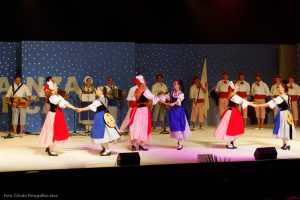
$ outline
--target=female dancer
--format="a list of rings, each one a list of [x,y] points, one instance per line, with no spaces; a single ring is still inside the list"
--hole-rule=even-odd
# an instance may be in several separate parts
[[[148,149],[144,147],[145,142],[146,142],[150,141],[151,137],[151,127],[152,129],[151,122],[151,113],[150,109],[148,105],[149,100],[152,100],[154,105],[158,102],[162,102],[157,96],[153,95],[147,87],[143,75],[138,75],[140,76],[136,76],[133,82],[138,86],[135,91],[135,98],[136,100],[132,106],[133,107],[130,116],[130,131],[131,139],[132,151],[136,151],[138,145],[138,149],[143,151],[147,151]]]
[[[191,134],[191,133],[187,119],[185,110],[183,105],[184,97],[184,89],[182,80],[175,80],[173,84],[173,91],[161,98],[165,101],[167,100],[171,102],[169,103],[164,103],[168,106],[170,106],[169,113],[169,122],[171,133],[171,138],[176,138],[178,141],[178,145],[177,150],[179,150],[183,149],[183,140],[186,140]]]
[[[275,122],[273,132],[274,136],[277,137],[282,138],[283,144],[282,148],[280,149],[286,150],[290,150],[290,148],[291,148],[287,141],[294,139],[296,134],[295,127],[293,123],[293,119],[291,114],[289,110],[290,108],[291,103],[291,99],[286,93],[288,90],[287,86],[282,83],[281,83],[277,86],[276,90],[277,89],[280,95],[275,98],[274,98],[268,102],[263,104],[257,104],[257,106],[261,106],[265,107],[268,106],[272,109],[273,109],[277,106],[278,107],[278,111],[275,118]]]
[[[72,109],[75,110],[76,108],[68,102],[61,96],[57,94],[58,88],[56,84],[54,84],[51,80],[47,82],[47,88],[50,92],[49,100],[46,102],[50,104],[50,109],[48,112],[44,123],[39,137],[39,142],[43,144],[47,145],[46,152],[47,152],[49,156],[58,156],[58,154],[54,153],[54,147],[56,143],[60,142],[64,142],[68,141],[69,137],[69,134],[64,114],[61,108],[63,108],[67,107]]]
[[[110,156],[111,152],[108,143],[116,140],[121,137],[120,136],[120,135],[116,129],[111,127],[107,126],[104,120],[104,115],[106,111],[107,113],[107,108],[108,100],[104,93],[104,87],[99,86],[96,90],[96,94],[99,98],[93,102],[93,103],[86,107],[77,109],[76,111],[79,112],[91,110],[95,112],[96,112],[94,119],[94,124],[93,122],[91,133],[91,137],[94,143],[99,144],[100,142],[102,149],[101,153],[100,151],[100,156]]]
[[[238,85],[231,81],[229,82],[228,93],[229,107],[221,116],[221,120],[214,134],[216,138],[227,141],[226,149],[236,149],[235,143],[237,139],[240,135],[244,134],[244,125],[243,118],[237,106],[237,105],[241,104],[242,108],[244,109],[249,105],[255,107],[253,103],[246,100],[237,95],[236,92],[238,89]]]

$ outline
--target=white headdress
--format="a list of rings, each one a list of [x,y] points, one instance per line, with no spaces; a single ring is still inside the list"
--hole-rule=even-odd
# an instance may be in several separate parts
[[[54,84],[50,79],[47,83],[49,87],[50,90],[54,90]]]
[[[141,84],[145,83],[144,77],[142,75],[138,75],[137,77],[136,75],[136,79],[137,79],[141,82],[139,83],[143,83]]]
[[[93,83],[93,81],[92,77],[88,76],[87,75],[84,79],[84,83],[86,83],[87,79],[91,79],[91,83]]]

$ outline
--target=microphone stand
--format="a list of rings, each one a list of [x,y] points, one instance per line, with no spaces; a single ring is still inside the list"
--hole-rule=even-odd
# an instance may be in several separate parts
[[[12,119],[10,118],[12,118],[12,114],[11,109],[12,109],[10,105],[8,108],[8,115],[10,116],[8,116],[10,120],[9,119],[8,128],[8,134],[6,136],[2,136],[2,138],[6,139],[10,139],[15,137],[11,135],[11,133],[10,128]]]
[[[73,135],[84,135],[76,131],[76,112],[74,109],[73,113],[74,115],[73,124],[74,128]],[[72,98],[70,95],[69,97],[73,102],[73,106],[75,106],[76,100],[75,98],[77,97]]]

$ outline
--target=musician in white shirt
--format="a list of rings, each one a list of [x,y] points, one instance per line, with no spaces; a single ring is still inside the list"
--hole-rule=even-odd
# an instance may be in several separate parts
[[[250,84],[246,81],[245,80],[245,73],[241,72],[240,74],[239,72],[239,80],[236,84],[238,85],[237,95],[238,95],[243,98],[243,99],[248,100],[248,99],[250,95]],[[239,109],[243,116],[244,124],[245,129],[246,127],[246,123],[248,115],[248,107],[246,107],[243,109],[241,105],[239,105]]]
[[[289,83],[287,84],[288,90],[288,94],[291,98],[291,109],[293,117],[295,127],[297,126],[298,116],[298,108],[297,101],[300,94],[300,89],[299,85],[295,83],[296,81],[296,76],[292,75],[288,78]]]
[[[158,115],[160,115],[160,119],[162,128],[164,130],[160,133],[166,132],[166,127],[165,123],[166,115],[166,109],[165,105],[161,103],[156,103],[158,104],[154,105],[153,122],[153,129],[156,129]],[[163,75],[161,74],[157,74],[155,78],[156,78],[156,83],[152,85],[152,93],[157,96],[167,93],[168,89],[168,87],[163,82]]]
[[[114,118],[117,122],[117,114],[118,110],[117,103],[118,105],[117,99],[115,99],[113,95],[113,91],[118,88],[114,83],[113,77],[108,77],[106,86],[105,87],[106,91],[106,95],[108,99],[108,107],[107,107],[109,112]]]
[[[270,96],[270,91],[268,85],[264,82],[262,80],[262,74],[258,73],[256,73],[256,82],[252,84],[251,91],[252,96],[254,96],[254,102],[257,104],[263,104],[267,101],[264,99],[268,96]],[[264,121],[265,117],[265,107],[255,107],[255,111],[258,125],[257,130],[262,130],[263,128]]]
[[[26,121],[26,109],[29,105],[30,107],[31,94],[28,88],[25,84],[22,83],[22,79],[20,75],[16,75],[14,79],[14,84],[10,86],[5,97],[6,97],[6,101],[9,105],[13,106],[13,98],[23,98],[27,100],[25,107],[12,107],[12,119],[13,133],[15,137],[17,133],[17,131],[18,119],[20,115],[20,132],[21,138],[24,134],[24,128]]]
[[[270,89],[272,99],[273,99],[280,95],[280,93],[278,91],[277,87],[280,85],[282,80],[280,75],[276,75],[273,80],[274,84],[272,85],[271,90]],[[275,119],[278,109],[278,108],[276,105],[273,109],[274,115],[274,119]]]
[[[223,80],[218,81],[217,85],[215,90],[219,97],[219,114],[221,117],[223,113],[227,110],[228,102],[229,102],[227,97],[228,97],[229,78],[229,74],[228,72],[224,72],[223,75]]]

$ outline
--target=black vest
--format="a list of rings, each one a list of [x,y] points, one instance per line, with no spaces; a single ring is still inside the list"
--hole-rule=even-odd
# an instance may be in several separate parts
[[[284,98],[280,96],[283,100],[283,102],[279,104],[277,104],[277,108],[278,106],[281,110],[282,111],[290,109],[289,108],[289,99],[290,99],[288,95],[288,104],[284,99]]]
[[[148,100],[143,94],[145,93],[143,92],[137,101],[137,103],[147,103],[148,101]],[[148,105],[142,104],[141,104],[137,106],[140,108],[141,107],[145,107]]]
[[[101,101],[103,100],[98,99],[97,101],[101,102],[101,105],[97,107],[96,113],[104,111],[108,111],[106,106],[103,104],[106,103],[106,105],[108,101],[107,97],[104,96],[104,102]]]
[[[170,97],[170,102],[173,103],[177,101],[178,97],[173,97],[173,92],[171,92]],[[186,99],[184,99],[181,103],[182,106],[185,100]],[[182,93],[183,92],[179,92],[177,96],[180,96],[178,95]],[[174,106],[179,106],[177,105],[176,105]]]
[[[56,108],[59,106],[52,103],[48,100],[47,103],[51,104],[50,105],[50,109],[48,109],[52,112],[56,112]]]

